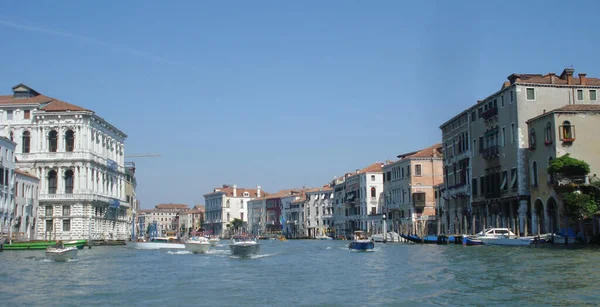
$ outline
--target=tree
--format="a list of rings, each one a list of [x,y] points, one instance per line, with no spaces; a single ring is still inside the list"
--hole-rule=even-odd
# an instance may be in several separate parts
[[[234,231],[234,232],[240,229],[241,229],[242,225],[243,225],[243,221],[241,219],[235,218],[230,223],[230,229],[231,227]]]
[[[590,167],[588,163],[582,160],[577,159],[570,157],[570,154],[566,154],[558,158],[553,159],[547,169],[548,175],[559,174],[567,177],[576,176],[583,176],[587,175],[590,171]]]
[[[564,206],[564,214],[570,219],[571,224],[575,224],[580,221],[587,217],[592,217],[598,210],[598,206],[594,199],[591,195],[586,194],[576,191],[577,192],[562,193],[561,196]]]

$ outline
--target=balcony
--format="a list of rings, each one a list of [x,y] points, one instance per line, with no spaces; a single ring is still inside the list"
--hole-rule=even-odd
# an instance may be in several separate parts
[[[129,207],[129,203],[123,200],[119,200],[108,196],[98,194],[90,193],[78,193],[68,194],[40,194],[40,201],[65,202],[74,202],[78,201],[97,202],[101,202],[109,204],[115,207]]]
[[[485,120],[487,120],[493,117],[498,115],[498,111],[497,107],[491,107],[491,108],[481,114],[481,117]]]
[[[18,156],[19,162],[33,162],[46,161],[51,162],[74,161],[86,161],[95,162],[99,164],[107,166],[107,168],[115,168],[119,171],[124,172],[124,168],[114,161],[110,159],[100,156],[95,153],[88,151],[77,151],[73,152],[49,152],[27,153],[23,153]]]
[[[483,149],[482,153],[481,153],[484,159],[488,160],[496,157],[499,156],[499,146],[495,145],[496,146],[493,146]]]

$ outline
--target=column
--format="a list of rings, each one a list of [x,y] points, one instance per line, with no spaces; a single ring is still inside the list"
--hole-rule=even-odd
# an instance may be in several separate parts
[[[537,211],[533,211],[532,218],[532,228],[531,230],[532,234],[537,234],[538,232],[537,233],[538,226],[538,222]]]
[[[520,231],[523,235],[527,235],[526,222],[527,216],[527,200],[520,200],[519,203],[519,207],[518,211],[519,215],[519,221]]]

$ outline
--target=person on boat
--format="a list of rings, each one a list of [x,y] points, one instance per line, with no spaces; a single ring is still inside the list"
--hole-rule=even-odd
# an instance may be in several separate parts
[[[63,244],[62,240],[59,240],[58,242],[57,240],[56,247],[62,249],[64,248],[64,244]]]

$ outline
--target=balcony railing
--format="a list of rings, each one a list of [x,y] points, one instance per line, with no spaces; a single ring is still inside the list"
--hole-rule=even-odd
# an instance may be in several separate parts
[[[90,193],[79,193],[71,194],[65,193],[63,194],[40,194],[40,200],[44,201],[78,201],[103,202],[110,204],[112,204],[116,201],[119,201],[119,206],[124,207],[129,207],[129,203],[123,200],[116,200],[113,198],[108,196]]]
[[[498,115],[498,111],[497,107],[491,107],[491,108],[481,114],[481,117],[485,119],[483,120],[486,120],[495,116]]]

